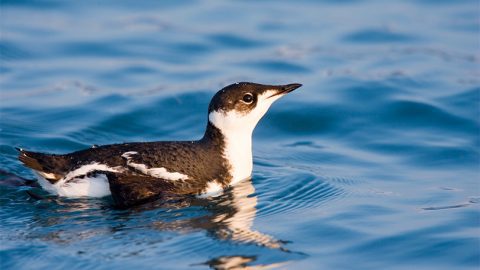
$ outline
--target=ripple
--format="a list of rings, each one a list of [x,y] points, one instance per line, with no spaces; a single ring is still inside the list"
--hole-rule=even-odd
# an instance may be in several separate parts
[[[348,128],[348,118],[354,114],[345,107],[330,105],[326,105],[317,103],[303,102],[295,106],[292,103],[292,108],[288,107],[279,112],[271,112],[266,121],[270,122],[272,127],[279,129],[283,132],[287,132],[291,134],[318,134],[332,132],[336,132],[343,127]],[[299,106],[309,109],[305,110],[298,109]]]
[[[33,54],[21,48],[21,46],[12,42],[4,40],[3,40],[1,41],[0,42],[0,60],[4,61],[23,60],[32,58]],[[2,68],[6,69],[7,68],[2,65]]]
[[[378,43],[399,42],[411,42],[417,39],[413,36],[406,34],[391,31],[387,29],[369,29],[365,30],[362,30],[350,33],[343,38],[347,41],[359,43]]]
[[[479,127],[469,119],[466,119],[448,112],[437,106],[423,102],[408,100],[397,100],[392,102],[383,108],[382,118],[391,123],[393,121],[398,126],[407,127],[405,126],[416,127],[434,127],[442,129],[454,129],[465,132],[475,132]]]
[[[289,62],[277,60],[265,60],[263,61],[254,61],[245,63],[245,65],[259,69],[267,71],[279,72],[292,73],[307,73],[311,71],[308,68],[298,64],[296,64]]]
[[[361,85],[351,86],[346,87],[341,89],[337,95],[342,99],[350,103],[354,103],[359,105],[363,107],[367,104],[381,103],[392,98],[401,94],[405,94],[408,92],[406,90],[401,88],[387,85],[384,82],[373,81],[369,82],[363,83]],[[402,82],[402,86],[406,84],[405,82]]]
[[[106,43],[99,42],[93,41],[79,41],[77,42],[72,42],[64,44],[59,48],[57,48],[57,51],[62,53],[71,57],[84,57],[88,56],[95,57],[124,57],[131,54],[126,51],[118,45],[112,42]]]
[[[443,103],[455,108],[455,112],[457,112],[466,116],[470,117],[474,119],[478,115],[480,106],[480,87],[476,87],[478,88],[468,89],[456,94],[450,94],[446,96],[439,98],[438,100]]]
[[[298,211],[316,207],[318,206],[340,198],[346,195],[345,190],[332,185],[329,182],[323,181],[314,175],[304,173],[298,174],[298,173],[281,180],[277,179],[271,179],[270,182],[276,182],[276,185],[265,186],[265,191],[259,193],[261,200],[258,208],[259,212],[258,217],[265,217],[278,214],[284,214],[294,211]]]
[[[183,53],[191,55],[199,56],[203,54],[205,54],[212,51],[213,50],[210,45],[209,47],[208,45],[196,42],[184,42],[180,43],[176,43],[169,46],[174,50],[179,53]]]
[[[26,0],[3,0],[1,5],[12,6],[24,6],[29,8],[34,7],[34,8],[43,9],[58,8],[63,7],[62,2],[53,0],[46,1]]]
[[[299,141],[294,143],[285,145],[287,147],[305,147],[317,149],[321,149],[324,148],[323,146],[319,145],[312,141]]]
[[[376,142],[365,144],[364,147],[371,150],[396,156],[397,157],[404,157],[404,161],[410,165],[415,167],[420,166],[437,166],[441,165],[447,167],[456,167],[454,166],[465,167],[471,166],[479,162],[480,153],[474,148],[467,148],[460,146],[456,146],[456,141],[449,142],[448,139],[444,139],[443,145],[439,143],[435,144],[436,143],[415,142],[413,141],[408,144],[402,143],[396,143]]]
[[[479,197],[471,197],[466,200],[466,202],[453,204],[447,204],[443,205],[431,206],[422,207],[421,209],[423,210],[430,211],[443,210],[447,210],[461,208],[470,207],[474,206],[479,203]],[[445,190],[458,192],[457,190],[453,189],[448,189],[442,188]]]
[[[466,207],[470,205],[470,204],[466,203],[468,204],[460,204],[444,206],[440,206],[424,207],[421,209],[430,211],[433,210],[441,210],[452,209]]]
[[[424,229],[413,230],[389,237],[381,237],[363,244],[344,250],[344,252],[356,252],[363,260],[366,257],[376,258],[385,261],[398,261],[397,265],[402,265],[405,261],[416,262],[429,261],[430,263],[443,264],[446,269],[453,267],[474,267],[478,266],[478,256],[475,260],[475,254],[478,246],[478,242],[475,238],[458,237],[460,238],[444,237],[438,237],[438,230],[443,231],[450,231],[455,230],[438,227],[432,227]],[[378,253],[383,253],[386,255],[378,258]],[[452,253],[456,254],[452,258]]]
[[[257,47],[263,44],[263,42],[257,40],[251,39],[237,35],[224,33],[220,33],[222,34],[214,34],[209,36],[209,39],[215,43],[227,48],[252,48]]]

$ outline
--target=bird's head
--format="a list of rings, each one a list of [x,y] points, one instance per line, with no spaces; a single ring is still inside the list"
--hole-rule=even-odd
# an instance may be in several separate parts
[[[221,131],[224,135],[233,132],[252,132],[259,121],[265,114],[273,103],[281,97],[303,85],[297,83],[284,85],[267,85],[245,82],[240,82],[225,87],[215,94],[210,103],[209,108],[209,122]]]

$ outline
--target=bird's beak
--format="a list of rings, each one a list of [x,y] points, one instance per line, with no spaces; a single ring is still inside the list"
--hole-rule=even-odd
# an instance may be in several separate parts
[[[275,86],[273,90],[274,90],[277,92],[275,93],[269,97],[269,98],[280,95],[284,95],[293,91],[298,88],[302,86],[303,85],[298,83],[295,83],[291,84]]]

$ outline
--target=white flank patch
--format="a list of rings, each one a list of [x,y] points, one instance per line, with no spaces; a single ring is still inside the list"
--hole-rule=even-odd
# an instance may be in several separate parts
[[[161,167],[157,168],[149,168],[144,164],[142,164],[131,162],[131,156],[139,153],[132,151],[121,154],[123,155],[121,156],[127,159],[127,165],[147,175],[148,175],[166,180],[176,181],[179,180],[186,180],[189,178],[188,175],[176,172],[170,172],[165,168]]]
[[[58,195],[68,197],[104,197],[112,194],[111,193],[108,180],[105,174],[98,174],[94,177],[86,177],[73,180],[75,181],[65,183],[59,186],[57,190]]]
[[[220,195],[223,191],[223,187],[218,183],[216,181],[212,181],[207,183],[207,187],[202,191],[202,194],[196,196],[199,198],[201,198],[214,197]]]
[[[104,164],[94,163],[86,165],[84,165],[75,170],[70,172],[64,177],[56,183],[52,184],[43,177],[43,176],[48,174],[37,172],[39,183],[43,189],[56,195],[68,197],[103,197],[111,194],[107,177],[103,174],[99,174],[94,177],[88,177],[84,175],[94,171],[100,171],[119,172],[119,170],[108,166]]]
[[[252,134],[255,127],[259,121],[265,114],[272,103],[284,95],[278,95],[271,97],[278,91],[271,90],[265,92],[259,96],[256,107],[248,113],[244,114],[234,111],[214,111],[209,114],[209,121],[222,132],[225,137],[225,142],[226,146],[223,155],[229,162],[232,168],[231,173],[233,177],[231,184],[232,185],[250,177],[252,172],[253,165],[252,156]]]
[[[34,171],[36,174],[38,181],[38,182],[43,189],[48,192],[55,195],[58,195],[57,188],[43,177],[42,173],[41,173],[38,171]]]

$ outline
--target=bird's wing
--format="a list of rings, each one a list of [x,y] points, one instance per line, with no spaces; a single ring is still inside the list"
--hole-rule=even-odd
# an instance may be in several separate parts
[[[159,178],[137,173],[106,173],[109,182],[111,194],[115,204],[121,207],[126,207],[139,204],[148,201],[160,198],[169,194],[175,193],[177,188],[173,182]]]

